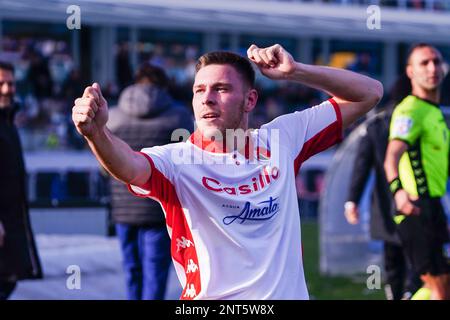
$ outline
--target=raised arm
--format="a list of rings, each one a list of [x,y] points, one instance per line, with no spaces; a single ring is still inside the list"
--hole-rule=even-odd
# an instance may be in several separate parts
[[[275,80],[286,80],[298,82],[310,87],[324,91],[334,97],[340,108],[343,122],[344,129],[361,116],[365,114],[379,102],[383,95],[383,88],[380,82],[363,75],[346,70],[329,67],[309,65],[297,62],[293,58],[284,48],[277,44],[267,48],[259,48],[255,45],[250,46],[247,52],[249,59],[254,61],[264,75]]]
[[[151,175],[151,168],[145,156],[135,152],[123,141],[114,135],[105,127],[108,119],[108,105],[101,92],[100,86],[95,82],[93,85],[86,88],[82,97],[75,100],[75,104],[72,110],[72,118],[77,130],[87,141],[93,153],[104,168],[115,178],[125,183],[141,186],[145,184],[149,179]]]

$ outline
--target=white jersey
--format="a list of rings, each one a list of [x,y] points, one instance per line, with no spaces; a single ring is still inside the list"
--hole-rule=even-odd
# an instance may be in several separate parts
[[[281,116],[251,133],[250,152],[243,154],[237,152],[223,153],[210,151],[192,135],[189,141],[142,149],[142,153],[148,158],[152,169],[151,178],[145,186],[129,186],[130,191],[137,195],[152,198],[160,202],[165,213],[168,230],[171,237],[171,252],[176,271],[183,288],[181,299],[309,299],[303,269],[300,221],[295,181],[295,177],[302,162],[317,153],[326,149],[342,139],[342,122],[339,108],[334,100],[330,99],[317,106],[298,112]]]

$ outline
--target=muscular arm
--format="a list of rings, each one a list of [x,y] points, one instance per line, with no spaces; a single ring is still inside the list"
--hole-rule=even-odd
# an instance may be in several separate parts
[[[408,149],[408,145],[404,142],[400,140],[393,140],[389,142],[387,149],[384,165],[387,181],[391,181],[400,175],[398,169],[400,159],[404,152]]]
[[[99,162],[113,177],[125,183],[140,186],[144,185],[149,179],[151,175],[151,168],[146,158],[141,154],[134,152],[129,145],[114,135],[107,129],[104,130],[94,137],[88,138],[87,139],[89,146]]]
[[[371,109],[379,102],[383,94],[383,88],[380,82],[363,75],[346,70],[329,67],[308,65],[297,62],[294,72],[287,79],[299,82],[313,88],[324,91],[333,96],[340,107],[344,129],[352,123]]]
[[[390,182],[394,179],[399,176],[399,172],[398,168],[400,159],[404,152],[408,149],[408,144],[400,140],[391,140],[388,145],[384,165],[387,181]],[[401,189],[396,192],[394,198],[397,210],[406,215],[416,214],[420,214],[420,209],[414,205],[411,201],[409,194],[405,190]]]
[[[151,175],[151,168],[146,158],[141,154],[135,152],[123,141],[114,135],[105,127],[108,119],[108,108],[107,103],[102,95],[99,84],[95,84],[86,88],[82,97],[75,100],[75,104],[72,110],[72,118],[77,130],[87,141],[93,153],[104,168],[115,178],[125,183],[141,186],[145,184],[149,179]]]
[[[290,54],[278,44],[267,48],[259,48],[255,45],[250,46],[247,52],[249,58],[256,63],[263,75],[275,80],[286,80],[298,82],[310,87],[324,91],[333,96],[339,105],[341,111],[344,129],[358,118],[366,113],[378,103],[383,95],[383,88],[380,82],[363,75],[346,70],[329,67],[304,64],[294,60]]]

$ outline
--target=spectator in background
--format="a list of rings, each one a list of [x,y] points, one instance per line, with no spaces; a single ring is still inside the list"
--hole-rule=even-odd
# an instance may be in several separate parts
[[[300,213],[302,218],[316,219],[318,217],[318,213],[320,196],[324,188],[324,172],[319,169],[310,169],[304,171],[297,176],[296,179],[297,194],[299,202]]]
[[[26,55],[30,62],[30,65],[28,70],[27,79],[30,82],[34,96],[39,99],[50,98],[53,94],[53,80],[51,76],[49,67],[48,62],[41,54],[34,49],[31,49]]]
[[[69,73],[67,77],[64,81],[62,85],[61,91],[61,95],[63,99],[68,100],[72,104],[73,102],[76,98],[79,92],[83,90],[83,82],[81,76],[80,70],[76,68],[73,68]]]
[[[65,80],[62,85],[61,92],[61,98],[64,100],[65,106],[69,107],[69,102],[71,107],[79,92],[83,91],[83,82],[79,68],[73,68],[70,72]],[[85,143],[84,139],[80,138],[78,134],[76,134],[76,129],[72,126],[68,126],[67,131],[67,142],[70,147],[77,149],[81,149],[84,147]],[[67,112],[63,113],[67,115]]]
[[[128,299],[135,300],[164,299],[166,284],[171,261],[170,240],[166,229],[164,214],[159,204],[154,200],[137,198],[130,194],[124,185],[116,180],[111,180],[112,201],[111,206],[113,220],[116,222],[116,229],[121,245],[124,261],[127,285]],[[139,150],[145,146],[163,145],[171,142],[171,133],[178,128],[184,128],[192,131],[193,127],[192,115],[183,107],[175,106],[172,99],[167,92],[168,79],[165,73],[161,68],[148,64],[144,64],[138,69],[135,81],[137,83],[128,87],[120,94],[118,106],[110,111],[109,120],[107,126],[116,135],[125,141],[135,150]]]
[[[116,58],[116,73],[119,90],[121,90],[132,83],[133,79],[133,74],[131,65],[129,59],[129,52],[128,47],[126,43],[123,43],[118,46],[118,50]]]
[[[12,293],[18,280],[42,278],[42,273],[40,263],[35,244],[28,214],[28,207],[26,191],[26,176],[21,144],[16,127],[13,121],[18,106],[14,103],[15,87],[14,70],[12,65],[0,61],[0,185],[0,300],[6,300]]]
[[[374,62],[374,57],[372,57],[370,53],[366,52],[361,52],[356,55],[356,58],[354,62],[348,66],[348,69],[352,71],[357,72],[363,73],[363,74],[372,76],[376,74],[376,66]]]

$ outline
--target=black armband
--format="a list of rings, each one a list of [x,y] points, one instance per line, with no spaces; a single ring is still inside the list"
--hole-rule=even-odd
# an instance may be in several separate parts
[[[396,177],[396,178],[392,180],[389,184],[389,188],[392,194],[394,195],[401,189],[403,189],[401,182],[399,178],[400,177]]]

